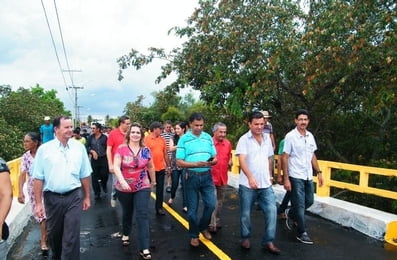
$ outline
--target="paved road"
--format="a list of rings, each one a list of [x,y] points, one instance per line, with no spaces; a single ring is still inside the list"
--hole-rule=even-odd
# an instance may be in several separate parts
[[[277,226],[277,237],[275,243],[282,251],[281,255],[275,257],[260,247],[260,239],[264,223],[261,211],[254,210],[252,215],[253,229],[253,237],[251,241],[251,249],[247,251],[240,248],[239,227],[239,200],[235,189],[229,186],[223,211],[223,227],[213,237],[212,242],[203,239],[199,248],[190,248],[186,225],[186,214],[182,212],[182,208],[179,203],[181,195],[179,190],[173,208],[165,207],[167,211],[166,216],[156,216],[154,212],[154,200],[150,200],[151,247],[153,259],[188,259],[192,260],[199,259],[314,259],[361,259],[397,259],[397,249],[381,242],[363,235],[351,229],[347,229],[326,220],[313,216],[308,215],[307,220],[309,228],[309,234],[316,244],[312,245],[305,245],[297,242],[293,232],[286,229],[284,221],[279,220]],[[121,209],[119,205],[115,208],[110,208],[108,196],[94,202],[90,210],[83,213],[81,231],[81,260],[140,259],[136,245],[136,238],[132,235],[131,245],[123,247],[120,239],[111,235],[120,230],[120,224]],[[8,259],[28,260],[33,259],[41,259],[39,244],[40,237],[39,225],[31,221],[9,253]]]

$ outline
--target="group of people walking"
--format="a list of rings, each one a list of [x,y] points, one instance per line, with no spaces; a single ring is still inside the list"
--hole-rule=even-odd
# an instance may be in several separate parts
[[[156,192],[155,214],[163,216],[164,187],[170,185],[170,197],[167,201],[168,205],[173,206],[178,186],[182,186],[182,206],[187,215],[189,226],[190,247],[200,246],[199,233],[210,240],[213,233],[222,227],[220,215],[228,179],[228,170],[231,165],[232,144],[226,138],[227,126],[220,122],[213,126],[213,137],[204,131],[204,116],[200,113],[193,113],[187,122],[180,122],[174,126],[174,131],[164,130],[164,126],[171,126],[171,122],[152,122],[149,133],[138,123],[131,123],[128,116],[119,117],[119,126],[107,135],[102,134],[100,124],[92,124],[92,133],[87,139],[85,145],[72,139],[73,133],[72,119],[62,116],[55,118],[52,125],[55,138],[42,145],[40,135],[29,132],[24,139],[24,146],[27,151],[23,156],[19,186],[20,192],[18,199],[21,203],[26,202],[22,187],[28,175],[29,179],[27,184],[29,196],[36,220],[41,224],[41,248],[44,256],[51,247],[52,259],[79,259],[80,243],[79,237],[81,210],[87,210],[91,207],[90,190],[90,179],[95,199],[101,199],[101,192],[107,193],[107,185],[109,172],[112,178],[111,206],[115,207],[117,198],[122,209],[122,229],[120,234],[122,245],[129,246],[132,227],[132,217],[135,213],[139,253],[143,259],[151,259],[149,231],[149,202],[151,189]],[[270,253],[277,254],[281,253],[274,243],[276,231],[277,211],[276,201],[273,189],[274,137],[271,125],[269,130],[267,119],[269,115],[256,111],[249,114],[248,122],[249,131],[238,139],[235,154],[238,158],[241,170],[239,180],[241,247],[248,250],[251,246],[251,211],[255,201],[264,214],[265,224],[261,243]],[[309,113],[305,110],[297,110],[295,117],[295,128],[287,133],[279,160],[283,173],[283,179],[278,176],[278,181],[283,183],[291,198],[291,208],[287,208],[286,215],[288,227],[296,227],[298,241],[308,244],[313,243],[306,230],[304,218],[305,209],[313,203],[313,168],[318,176],[319,184],[323,182],[315,154],[317,147],[313,136],[307,129],[309,122]],[[203,204],[202,215],[198,217],[200,198]],[[172,180],[169,185],[166,181],[166,176]]]

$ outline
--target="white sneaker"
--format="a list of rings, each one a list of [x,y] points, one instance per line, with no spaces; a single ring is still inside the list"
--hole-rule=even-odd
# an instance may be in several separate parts
[[[111,199],[110,203],[112,208],[115,208],[116,206],[116,200],[115,199]]]

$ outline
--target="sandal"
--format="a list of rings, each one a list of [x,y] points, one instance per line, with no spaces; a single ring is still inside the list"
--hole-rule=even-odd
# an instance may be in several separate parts
[[[145,249],[140,251],[140,256],[144,259],[151,259],[151,254],[149,250],[150,249]]]
[[[48,247],[44,246],[41,247],[42,256],[44,257],[48,257],[49,253],[49,251]]]
[[[128,246],[130,244],[129,237],[124,235],[123,234],[122,241],[122,245],[124,246]]]

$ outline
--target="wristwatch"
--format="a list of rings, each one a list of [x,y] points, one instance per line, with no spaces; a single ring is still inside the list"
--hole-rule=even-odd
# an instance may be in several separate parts
[[[320,170],[316,171],[316,174],[321,174],[322,172],[323,171]]]

